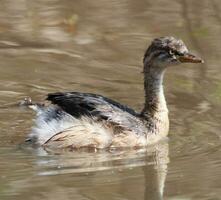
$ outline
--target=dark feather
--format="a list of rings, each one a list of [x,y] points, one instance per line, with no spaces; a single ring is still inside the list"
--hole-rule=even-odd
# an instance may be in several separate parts
[[[63,110],[72,115],[76,117],[79,117],[83,115],[95,116],[100,114],[96,112],[97,105],[98,106],[110,106],[118,108],[125,112],[127,112],[131,114],[132,115],[137,116],[137,113],[132,109],[128,107],[110,99],[99,95],[89,93],[69,92],[63,93],[58,92],[58,93],[49,93],[46,100],[48,100],[62,108]]]
[[[108,98],[99,95],[87,93],[71,92],[64,93],[54,93],[48,94],[47,100],[51,101],[52,103],[57,105],[61,108],[66,112],[77,118],[84,116],[90,116],[95,118],[99,120],[106,120],[111,123],[118,126],[135,131],[138,132],[137,125],[141,126],[142,122],[138,116],[140,115],[132,109],[124,105],[118,103]]]

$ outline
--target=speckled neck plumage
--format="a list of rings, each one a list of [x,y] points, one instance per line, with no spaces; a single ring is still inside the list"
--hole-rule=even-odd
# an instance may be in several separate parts
[[[154,67],[144,66],[144,82],[145,98],[145,102],[144,107],[141,113],[141,117],[142,117],[146,125],[149,134],[151,133],[155,135],[158,135],[158,137],[163,137],[167,135],[168,134],[169,126],[168,111],[165,98],[164,96],[163,85],[163,80],[165,69],[158,67]]]
[[[145,103],[143,111],[142,109],[142,114],[143,116],[147,115],[149,116],[153,116],[156,114],[154,113],[164,112],[168,112],[167,107],[164,95],[163,86],[163,80],[165,69],[160,69],[162,68],[144,66],[144,81],[145,99]]]

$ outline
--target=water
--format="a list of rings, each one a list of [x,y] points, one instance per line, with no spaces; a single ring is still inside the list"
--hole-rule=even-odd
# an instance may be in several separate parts
[[[138,1],[128,0],[118,1],[112,0],[94,1],[42,0],[38,1],[8,0],[1,1],[0,12],[0,123],[1,130],[0,139],[0,199],[77,199],[81,200],[98,199],[112,200],[168,199],[173,200],[206,199],[210,200],[221,199],[221,163],[220,159],[221,119],[221,63],[220,59],[221,53],[220,41],[221,27],[221,2],[217,0],[179,0],[168,1],[158,0],[154,1],[142,0]],[[185,65],[168,69],[165,79],[165,89],[170,115],[171,124],[169,140],[147,149],[133,150],[86,152],[51,151],[28,147],[22,144],[32,125],[33,113],[17,106],[19,101],[25,97],[30,96],[37,101],[43,100],[45,95],[50,92],[61,91],[80,91],[98,93],[117,100],[140,110],[143,104],[142,57],[145,49],[152,39],[163,35],[172,35],[183,39],[187,45],[193,52],[197,52],[206,62],[202,65]]]

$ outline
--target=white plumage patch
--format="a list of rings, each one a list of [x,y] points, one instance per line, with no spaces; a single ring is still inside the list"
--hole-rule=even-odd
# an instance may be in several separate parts
[[[91,118],[87,117],[83,117],[78,119],[61,110],[59,114],[55,113],[57,108],[58,107],[50,106],[43,109],[37,108],[39,109],[34,108],[37,112],[37,117],[35,121],[35,125],[30,133],[29,138],[34,138],[38,144],[42,145],[53,146],[57,148],[62,148],[70,146],[77,148],[81,147],[92,146],[98,148],[104,148],[110,145],[113,136],[113,132],[111,128],[106,127],[102,122],[97,122]]]

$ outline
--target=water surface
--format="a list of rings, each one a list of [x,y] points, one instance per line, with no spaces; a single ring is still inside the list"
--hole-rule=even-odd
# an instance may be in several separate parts
[[[82,1],[54,0],[25,1],[21,0],[2,0],[0,8],[0,129],[0,199],[67,199],[92,200],[99,199],[103,200],[178,199],[186,200],[193,199],[221,199],[221,162],[220,158],[221,120],[221,48],[220,44],[221,26],[221,2],[217,0],[175,0],[169,1],[157,0],[153,1],[145,0],[136,1],[130,0],[117,1],[113,0]],[[61,91],[80,91],[98,93],[122,102],[138,110],[143,107],[142,57],[145,49],[154,37],[170,35],[183,39],[189,48],[202,57],[206,62],[202,65],[186,65],[170,68],[167,72],[164,85],[169,109],[171,123],[169,140],[147,149],[114,151],[83,152],[71,152],[65,151],[53,152],[42,149],[28,147],[22,144],[32,125],[34,114],[30,111],[20,108],[17,103],[26,96],[30,96],[36,101],[43,100],[45,95],[50,92]]]

